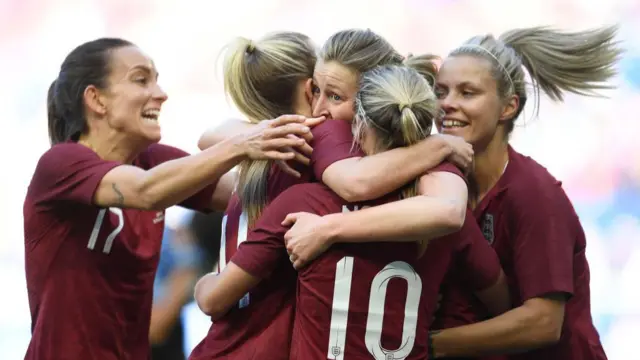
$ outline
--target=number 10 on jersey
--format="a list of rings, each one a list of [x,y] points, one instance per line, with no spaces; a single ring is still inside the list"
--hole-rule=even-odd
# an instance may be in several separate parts
[[[369,301],[365,338],[365,345],[375,360],[385,360],[404,359],[409,356],[413,348],[416,334],[418,314],[422,284],[421,278],[407,262],[395,261],[385,266],[372,280]],[[347,328],[353,271],[354,257],[343,257],[336,266],[329,341],[327,359],[343,360],[347,335]],[[405,280],[407,284],[407,294],[404,306],[404,320],[401,346],[393,350],[383,348],[381,344],[383,322],[387,287],[390,280],[395,278]]]

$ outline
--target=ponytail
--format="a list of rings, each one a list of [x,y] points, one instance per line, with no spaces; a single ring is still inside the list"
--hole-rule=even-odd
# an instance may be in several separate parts
[[[249,39],[240,37],[227,46],[224,64],[224,88],[240,111],[245,114],[251,123],[257,123],[263,120],[275,118],[281,115],[294,113],[294,99],[300,83],[312,78],[316,59],[315,48],[307,36],[296,32],[276,32],[268,35],[256,42]],[[257,220],[267,203],[267,181],[273,162],[269,161],[243,161],[240,165],[240,173],[237,190],[243,209],[247,215],[250,227]]]

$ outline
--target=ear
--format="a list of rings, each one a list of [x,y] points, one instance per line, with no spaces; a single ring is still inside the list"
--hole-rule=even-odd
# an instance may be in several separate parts
[[[514,94],[508,100],[504,105],[502,111],[500,115],[499,121],[503,122],[512,119],[517,112],[519,107],[519,98],[518,96]]]
[[[313,81],[310,77],[305,83],[304,85],[305,95],[310,106],[312,106],[313,94]]]
[[[83,94],[84,102],[89,109],[95,113],[102,115],[106,115],[106,107],[104,103],[104,99],[100,91],[97,87],[93,85],[88,85],[85,89]]]

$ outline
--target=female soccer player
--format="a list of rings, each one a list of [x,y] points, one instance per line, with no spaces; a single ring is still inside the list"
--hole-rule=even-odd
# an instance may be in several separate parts
[[[432,244],[426,250],[427,260],[419,259],[427,243],[417,245],[412,237],[397,240],[405,243],[378,243],[337,246],[299,275],[295,324],[291,354],[294,359],[345,358],[393,358],[424,359],[427,353],[427,328],[435,307],[440,283],[456,255],[458,269],[469,275],[470,286],[495,308],[506,310],[509,306],[507,289],[497,258],[470,215],[462,232]],[[200,284],[199,301],[207,301],[220,310],[238,301],[248,291],[261,282],[279,283],[279,288],[292,287],[290,283],[296,277],[282,276],[284,269],[290,269],[282,236],[287,229],[280,222],[289,211],[311,211],[319,215],[354,210],[350,204],[321,184],[294,185],[270,204],[228,265],[218,278]],[[438,112],[438,105],[430,84],[414,70],[406,67],[388,66],[371,70],[362,76],[362,89],[356,97],[358,112],[354,122],[356,136],[365,153],[373,154],[416,143],[429,135],[433,120]],[[415,197],[424,183],[416,181],[404,187],[402,197]],[[388,202],[400,198],[397,193],[366,205]],[[273,359],[274,347],[263,343],[266,358]]]
[[[478,195],[470,200],[475,204],[474,215],[487,239],[497,251],[513,291],[515,308],[499,317],[475,324],[444,330],[432,336],[436,356],[478,356],[491,353],[503,354],[533,350],[522,354],[510,355],[509,359],[606,359],[590,313],[589,269],[585,254],[585,236],[577,216],[560,183],[535,161],[516,152],[508,143],[508,137],[527,100],[524,66],[533,80],[534,105],[537,105],[540,89],[556,102],[562,100],[564,91],[580,94],[592,94],[595,90],[609,87],[605,83],[615,72],[613,67],[621,52],[614,39],[617,28],[609,27],[589,31],[572,33],[556,31],[546,28],[532,28],[510,31],[498,38],[488,35],[474,37],[452,52],[443,64],[437,79],[437,92],[445,115],[438,124],[443,132],[461,136],[473,144],[475,152],[474,174],[478,187]],[[333,241],[338,241],[351,231],[360,231],[361,224],[379,221],[363,211],[320,218],[305,215],[288,236],[305,248],[324,248]],[[448,319],[464,317],[467,309],[456,306],[443,314],[445,325],[455,324]],[[458,303],[455,299],[446,296],[443,305]]]
[[[226,90],[240,110],[253,122],[284,112],[291,112],[311,116],[312,86],[311,79],[316,63],[315,49],[309,38],[299,33],[282,32],[271,34],[256,42],[241,38],[229,46],[224,68]],[[352,136],[348,123],[340,121],[340,126],[347,128],[349,142],[341,142],[345,136],[325,136],[334,126],[328,126],[314,141],[315,149],[332,149],[328,151],[316,152],[312,157],[314,163],[329,166],[334,163],[339,166],[327,171],[335,180],[328,182],[329,186],[340,188],[350,201],[356,197],[373,198],[394,187],[398,187],[430,169],[452,153],[445,149],[452,148],[463,156],[467,155],[467,146],[454,138],[439,138],[418,144],[410,149],[400,149],[366,159],[351,151]],[[221,312],[216,301],[198,301],[201,309],[215,320],[207,336],[191,355],[191,359],[212,358],[223,356],[238,358],[276,356],[273,348],[285,349],[284,357],[288,356],[288,338],[278,337],[285,342],[282,346],[273,344],[275,340],[266,335],[268,329],[279,329],[273,319],[280,319],[285,330],[292,323],[286,318],[293,316],[293,309],[280,306],[287,294],[274,290],[280,287],[279,276],[273,275],[274,283],[264,282],[260,287],[244,297],[236,308],[233,302]],[[266,205],[283,191],[294,184],[312,181],[311,168],[296,167],[299,177],[294,177],[265,161],[242,163],[237,194],[232,195],[224,220],[225,234],[218,267],[221,272],[240,244],[246,239],[247,233]],[[335,50],[342,45],[344,61],[360,58],[359,68],[370,68],[381,62],[399,61],[400,57],[386,41],[371,31],[357,31],[339,34],[328,41],[327,48]],[[428,221],[434,232],[448,233],[459,229],[465,214],[456,207],[464,208],[466,197],[466,185],[456,174],[453,184],[453,193],[462,201],[452,205],[450,193],[432,191],[432,197],[425,200],[431,203],[430,213],[425,213],[423,222]],[[383,163],[400,169],[408,157],[419,159],[417,166],[406,167],[393,179],[388,179]],[[350,188],[355,188],[359,181],[349,176],[355,172],[362,175],[369,185],[367,190],[349,194]],[[436,182],[447,182],[447,173],[441,180],[436,173],[427,177]],[[247,346],[248,341],[264,342],[270,345]],[[260,355],[255,349],[267,348],[270,354]],[[430,61],[416,64],[426,64],[428,70],[434,69]],[[323,179],[324,168],[314,175]],[[206,139],[201,142],[204,147],[214,140]],[[288,267],[285,273],[293,273]],[[294,286],[287,291],[294,292]]]
[[[305,119],[300,116],[284,117],[236,136],[196,155],[190,156],[181,150],[157,144],[161,136],[158,120],[161,108],[167,97],[157,83],[158,73],[152,60],[133,44],[121,39],[103,38],[80,45],[69,54],[62,64],[58,77],[51,86],[48,97],[49,133],[52,147],[41,156],[29,186],[24,204],[26,275],[32,322],[32,337],[25,359],[61,358],[78,359],[143,359],[149,356],[149,329],[153,281],[157,265],[164,225],[164,208],[177,204],[204,212],[219,205],[220,193],[229,192],[225,187],[213,185],[228,171],[245,158],[283,160],[292,159],[294,155],[287,147],[300,145],[302,140],[288,139],[288,135],[303,135],[310,130],[301,124]]]
[[[472,325],[445,330],[433,337],[435,353],[442,356],[472,356],[487,353],[506,353],[534,350],[520,355],[511,355],[510,359],[607,359],[590,314],[589,268],[585,255],[585,235],[574,209],[558,181],[543,167],[531,159],[516,152],[508,143],[508,137],[527,100],[523,65],[533,80],[534,105],[538,105],[538,94],[541,89],[553,100],[562,101],[564,91],[580,94],[593,94],[594,90],[608,87],[605,82],[615,74],[614,66],[621,52],[615,41],[616,27],[606,27],[584,32],[568,33],[545,28],[530,28],[510,31],[497,38],[487,35],[472,38],[453,51],[446,60],[438,77],[438,93],[445,115],[440,125],[444,132],[458,135],[473,143],[476,150],[476,175],[479,193],[475,201],[474,215],[505,265],[505,271],[516,296],[514,309],[494,319]],[[458,315],[455,310],[449,316]]]

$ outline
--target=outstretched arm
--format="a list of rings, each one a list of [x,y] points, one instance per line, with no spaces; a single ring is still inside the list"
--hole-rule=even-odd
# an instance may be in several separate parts
[[[338,242],[407,241],[425,241],[451,233],[460,229],[464,222],[467,204],[467,187],[465,181],[458,175],[448,172],[438,171],[423,176],[420,180],[420,196],[393,202],[353,212],[327,215],[322,217],[306,213],[290,213],[285,220],[284,225],[294,225],[285,235],[288,251],[292,254],[295,268],[303,267],[327,249],[332,244]]]
[[[398,148],[374,155],[363,157],[352,157],[337,161],[327,167],[321,175],[323,182],[344,199],[350,202],[364,201],[378,198],[403,186],[436,166],[448,158],[457,161],[457,165],[464,169],[471,164],[473,156],[471,145],[467,144],[463,139],[456,137],[434,135],[413,146]],[[332,135],[336,137],[335,130]]]
[[[284,116],[262,127],[251,128],[249,132],[241,134],[197,154],[169,161],[147,170],[128,165],[117,166],[108,172],[101,180],[94,194],[93,204],[103,207],[115,206],[119,207],[145,209],[163,209],[176,204],[190,197],[209,184],[215,183],[228,171],[244,158],[285,160],[292,158],[295,154],[279,152],[284,148],[300,144],[304,140],[286,138],[290,134],[303,134],[309,132],[309,128],[301,124],[305,118],[298,116]]]

